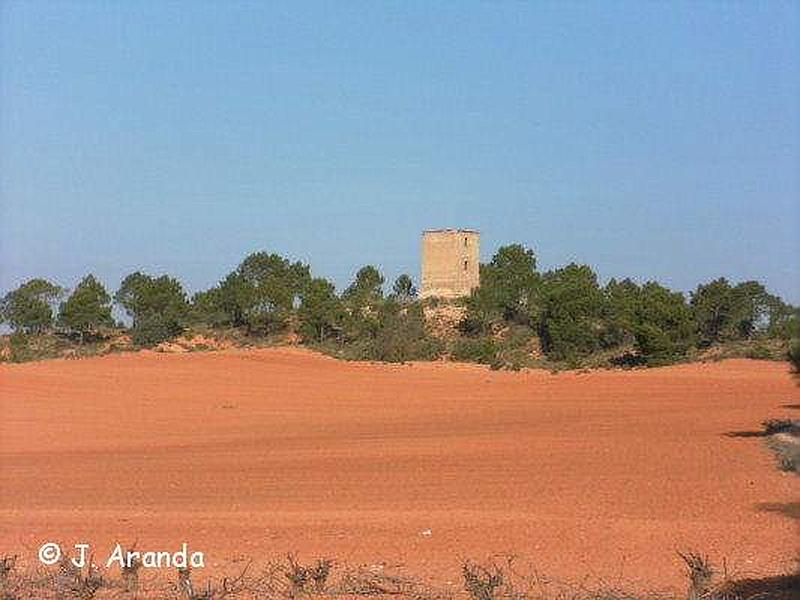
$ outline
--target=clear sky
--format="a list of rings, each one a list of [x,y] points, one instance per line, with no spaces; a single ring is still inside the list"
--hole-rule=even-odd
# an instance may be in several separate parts
[[[36,275],[71,286],[88,271],[99,275],[112,290],[132,270],[175,274],[191,292],[213,285],[251,251],[266,249],[310,262],[315,272],[343,286],[363,263],[379,264],[389,279],[406,270],[418,280],[420,231],[426,228],[465,227],[480,229],[485,261],[499,245],[518,241],[534,249],[544,269],[574,261],[590,263],[602,277],[652,278],[684,292],[711,278],[758,279],[788,300],[800,304],[800,5],[796,2],[363,2],[4,2],[0,6],[0,292]]]

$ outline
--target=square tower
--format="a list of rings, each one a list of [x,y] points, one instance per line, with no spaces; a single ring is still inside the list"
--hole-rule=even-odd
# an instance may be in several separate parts
[[[471,291],[479,286],[479,231],[464,229],[425,230],[422,235],[422,255],[421,298],[435,297],[444,298],[456,298],[470,295]]]

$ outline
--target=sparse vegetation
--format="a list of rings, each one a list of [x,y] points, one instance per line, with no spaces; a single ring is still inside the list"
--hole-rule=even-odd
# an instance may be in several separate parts
[[[493,365],[497,363],[498,353],[498,345],[496,341],[489,337],[478,337],[476,338],[467,338],[456,341],[452,349],[451,356],[456,360],[466,362],[475,362],[489,365]]]
[[[505,582],[503,571],[494,564],[486,566],[470,561],[465,561],[462,566],[462,574],[464,581],[464,589],[472,600],[495,600]]]
[[[782,419],[770,419],[762,422],[762,430],[729,432],[729,437],[756,438],[762,438],[775,457],[778,468],[783,471],[790,472],[800,475],[800,420]]]
[[[177,568],[173,577],[154,576],[132,586],[129,571],[104,576],[94,567],[76,568],[66,558],[52,568],[20,569],[15,557],[0,558],[0,598],[7,600],[34,598],[45,600],[88,600],[96,598],[179,600],[217,600],[238,598],[244,600],[294,600],[298,598],[314,598],[393,597],[410,600],[751,600],[759,599],[792,600],[800,591],[800,574],[789,574],[763,578],[733,579],[726,572],[719,573],[707,556],[694,553],[679,554],[687,566],[687,593],[659,593],[598,584],[560,582],[530,569],[519,570],[513,557],[489,560],[483,563],[466,560],[461,565],[462,582],[435,583],[390,569],[381,564],[369,566],[352,566],[321,558],[305,565],[292,555],[283,560],[271,560],[257,568],[250,562],[233,576],[195,578],[190,568]]]
[[[774,454],[776,459],[778,468],[783,471],[800,475],[800,421],[787,419],[773,419],[764,422],[763,426],[767,445]]]
[[[790,347],[787,354],[789,361],[793,366],[796,374],[800,375],[800,339],[797,338],[792,340]]]

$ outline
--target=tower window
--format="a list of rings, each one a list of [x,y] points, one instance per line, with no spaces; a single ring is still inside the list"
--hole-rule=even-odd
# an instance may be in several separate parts
[[[464,266],[464,271],[467,271],[468,269],[468,262],[466,259],[463,264]]]
[[[466,247],[468,244],[468,238],[466,237],[464,237],[464,246]]]

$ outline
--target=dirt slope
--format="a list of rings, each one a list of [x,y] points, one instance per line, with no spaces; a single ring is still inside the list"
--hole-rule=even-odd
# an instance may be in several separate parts
[[[220,568],[230,567],[239,556],[277,555],[295,549],[301,556],[328,555],[351,561],[401,563],[419,572],[456,579],[458,558],[515,552],[548,574],[575,579],[585,576],[659,586],[678,584],[681,574],[676,549],[700,549],[714,556],[727,556],[729,567],[741,574],[768,574],[791,568],[798,551],[798,480],[776,471],[759,438],[725,436],[726,432],[757,430],[762,419],[791,415],[800,393],[783,364],[742,360],[641,371],[550,374],[542,372],[504,373],[466,365],[430,364],[396,366],[343,363],[295,348],[168,355],[145,353],[0,366],[0,549],[33,557],[42,541],[87,542],[104,558],[114,541],[137,542],[140,549],[174,550],[185,540]]]

